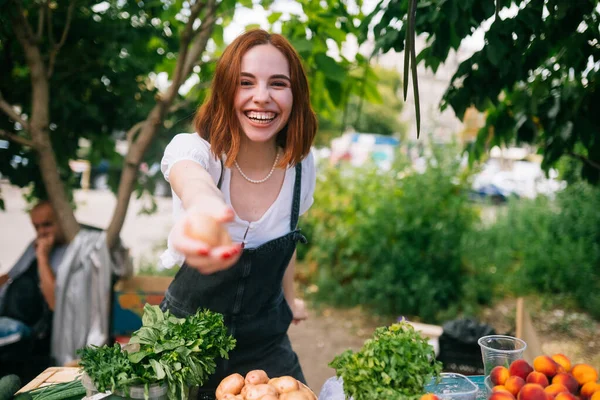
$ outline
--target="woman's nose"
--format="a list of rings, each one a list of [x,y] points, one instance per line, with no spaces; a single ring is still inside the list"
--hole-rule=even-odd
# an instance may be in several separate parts
[[[254,99],[253,97],[254,102],[258,103],[262,103],[267,102],[270,100],[270,93],[268,87],[265,85],[257,85],[254,95]]]

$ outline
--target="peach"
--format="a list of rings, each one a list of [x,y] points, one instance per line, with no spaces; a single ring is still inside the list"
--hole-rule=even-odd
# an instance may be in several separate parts
[[[571,362],[569,358],[565,355],[560,353],[559,353],[552,355],[552,359],[560,365],[564,370],[564,372],[570,372],[571,368]]]
[[[540,385],[533,383],[526,383],[521,389],[518,394],[517,400],[547,400],[546,392],[544,390]]]
[[[580,390],[580,394],[582,398],[590,398],[595,392],[600,391],[600,385],[599,383],[590,381],[583,385],[581,389]]]
[[[535,371],[540,372],[547,376],[548,378],[552,378],[558,371],[560,365],[550,357],[546,355],[542,355],[537,357],[533,360],[533,367]]]
[[[525,380],[522,378],[518,376],[514,375],[515,376],[510,376],[506,381],[504,385],[507,390],[512,394],[516,397],[517,395],[521,389],[525,384]]]
[[[566,392],[563,392],[559,393],[555,396],[555,400],[579,400],[578,397],[571,393]]]
[[[544,388],[545,391],[553,396],[555,396],[559,393],[564,392],[569,392],[569,390],[565,385],[558,383],[554,383]]]
[[[590,400],[600,400],[600,391],[595,391],[597,392],[594,392],[592,396],[591,395]]]
[[[582,364],[577,364],[572,367],[571,373],[580,385],[584,385],[589,382],[596,382],[598,379],[598,373],[595,368],[588,364]]]
[[[508,368],[507,368],[503,366],[495,366],[491,371],[489,376],[491,381],[494,385],[504,385],[507,379],[510,375]]]
[[[552,384],[558,384],[556,383],[562,384],[572,393],[577,393],[579,385],[577,381],[571,374],[567,373],[559,373],[552,378]]]
[[[495,391],[497,392],[492,392],[488,399],[489,400],[515,400],[515,398],[511,393],[504,391]]]
[[[527,377],[533,370],[532,366],[528,362],[523,359],[517,359],[510,364],[509,368],[509,372],[511,376],[516,376],[521,377],[524,381]]]
[[[527,376],[526,383],[535,383],[540,385],[545,388],[545,387],[549,385],[549,381],[547,377],[544,373],[536,371],[533,371]]]
[[[500,391],[504,391],[510,393],[510,391],[503,385],[497,385],[493,387],[492,388],[492,392]]]
[[[438,396],[432,393],[426,393],[420,397],[420,400],[440,400]]]

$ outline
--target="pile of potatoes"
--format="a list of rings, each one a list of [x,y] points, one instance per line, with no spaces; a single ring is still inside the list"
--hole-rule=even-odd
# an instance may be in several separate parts
[[[290,376],[284,376],[270,379],[264,370],[254,370],[247,373],[245,378],[241,375],[237,373],[230,375],[222,380],[216,390],[216,396],[217,400],[317,400],[316,396],[307,386]]]

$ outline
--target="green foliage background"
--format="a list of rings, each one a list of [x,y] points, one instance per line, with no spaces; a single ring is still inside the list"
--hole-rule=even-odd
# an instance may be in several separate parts
[[[495,207],[497,214],[495,221],[481,221],[482,208],[490,209],[492,205],[471,202],[468,195],[470,172],[462,168],[452,149],[439,147],[428,159],[426,171],[421,174],[411,171],[400,161],[395,172],[386,173],[372,169],[325,168],[318,183],[313,206],[299,224],[307,233],[310,245],[300,248],[299,255],[309,279],[318,289],[312,296],[316,302],[348,307],[363,305],[379,314],[419,319],[430,322],[439,322],[462,315],[476,316],[483,306],[508,297],[539,295],[556,305],[587,312],[596,319],[600,318],[600,189],[580,181],[560,192],[554,200],[541,196],[535,199],[516,199],[503,206]]]

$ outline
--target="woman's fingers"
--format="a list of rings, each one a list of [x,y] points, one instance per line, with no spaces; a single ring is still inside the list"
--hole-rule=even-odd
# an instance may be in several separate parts
[[[212,249],[208,254],[202,255],[193,255],[186,257],[186,264],[196,269],[203,274],[211,274],[221,270],[227,269],[234,265],[241,255],[242,251],[241,243],[227,246],[222,246]]]
[[[173,228],[171,239],[172,244],[177,251],[185,255],[186,257],[199,255],[202,256],[207,256],[210,252],[210,247],[206,243],[196,239],[191,238],[185,234],[184,230],[183,223],[177,223]]]

